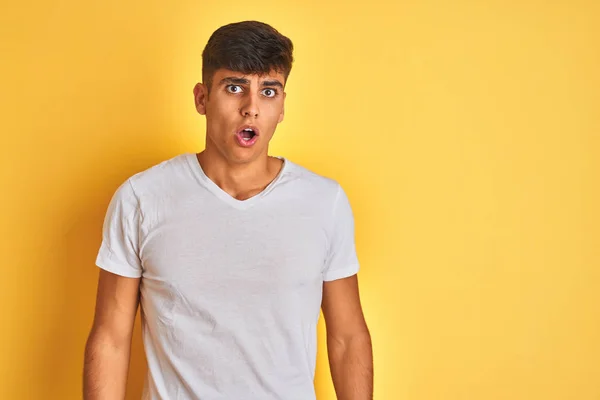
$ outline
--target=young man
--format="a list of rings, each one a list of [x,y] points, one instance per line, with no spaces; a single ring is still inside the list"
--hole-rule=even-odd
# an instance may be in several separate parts
[[[118,188],[109,205],[103,228],[103,238],[96,262],[100,269],[95,318],[85,351],[84,399],[124,399],[133,325],[139,299],[143,325],[143,338],[148,366],[143,399],[315,400],[314,379],[316,352],[316,330],[321,306],[325,318],[330,366],[338,400],[371,400],[373,374],[371,341],[361,308],[356,274],[360,266],[355,253],[353,216],[346,194],[336,181],[316,174],[285,158],[268,156],[268,144],[284,115],[285,86],[292,66],[292,42],[270,26],[253,20],[223,26],[213,33],[203,53],[203,83],[194,87],[196,111],[206,116],[206,148],[199,154],[181,154],[133,176]]]

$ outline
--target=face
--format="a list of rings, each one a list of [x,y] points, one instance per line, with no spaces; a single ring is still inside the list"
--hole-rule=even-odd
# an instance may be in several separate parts
[[[285,83],[283,74],[275,72],[263,76],[255,75],[245,75],[241,73],[225,69],[220,69],[215,72],[209,94],[206,85],[200,83],[195,86],[194,91],[196,108],[199,113],[206,116],[207,126],[207,151],[216,151],[227,160],[236,163],[242,163],[254,160],[268,151],[268,145],[278,124],[283,120],[285,93],[283,87]]]

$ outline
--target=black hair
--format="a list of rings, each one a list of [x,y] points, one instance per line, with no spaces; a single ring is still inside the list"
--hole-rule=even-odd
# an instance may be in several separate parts
[[[266,23],[255,21],[243,21],[225,25],[217,29],[210,37],[202,53],[202,78],[208,89],[210,91],[214,74],[217,69],[224,68],[246,74],[256,74],[260,75],[267,74],[273,70],[283,74],[286,82],[291,70],[293,61],[293,44],[291,40]]]

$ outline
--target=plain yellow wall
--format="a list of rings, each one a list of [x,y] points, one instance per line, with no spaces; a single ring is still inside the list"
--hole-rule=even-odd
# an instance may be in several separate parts
[[[79,399],[84,345],[92,321],[97,274],[94,261],[100,243],[101,225],[108,201],[119,184],[133,174],[181,152],[201,151],[204,145],[204,119],[193,111],[192,87],[200,79],[201,52],[210,34],[223,24],[252,18],[270,23],[294,40],[296,61],[287,88],[286,118],[277,131],[269,150],[338,180],[346,189],[355,212],[357,249],[361,263],[361,294],[374,342],[376,400],[496,400],[600,400],[600,25],[600,2],[594,1],[323,1],[202,2],[198,1],[3,1],[0,15],[1,255],[0,399]],[[137,318],[128,399],[140,398],[145,365]],[[321,327],[317,382],[319,400],[334,399]]]

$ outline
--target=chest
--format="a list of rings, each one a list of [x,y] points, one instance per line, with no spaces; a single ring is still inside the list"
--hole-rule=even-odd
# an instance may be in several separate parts
[[[289,206],[282,209],[273,209],[244,211],[232,210],[182,209],[167,213],[161,218],[145,233],[140,255],[146,278],[184,284],[192,282],[200,289],[211,290],[222,285],[240,285],[257,290],[268,290],[275,285],[281,288],[297,288],[318,281],[321,276],[327,249],[326,227],[320,215],[312,210]]]

